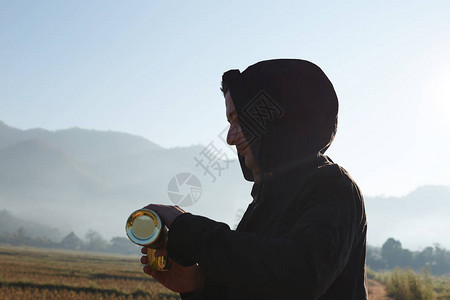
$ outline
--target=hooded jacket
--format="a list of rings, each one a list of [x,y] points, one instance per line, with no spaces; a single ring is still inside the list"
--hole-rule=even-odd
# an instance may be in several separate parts
[[[225,224],[187,213],[177,217],[170,228],[167,246],[169,257],[185,266],[198,263],[205,278],[205,289],[194,294],[181,296],[185,299],[337,299],[341,300],[368,299],[365,284],[366,219],[362,195],[357,185],[343,168],[334,163],[324,154],[334,138],[337,126],[338,100],[331,82],[319,67],[307,61],[292,59],[279,59],[260,62],[249,67],[242,73],[238,70],[231,70],[223,74],[223,86],[229,91],[235,107],[238,119],[256,162],[261,170],[261,180],[252,187],[253,201],[248,207],[236,230],[232,230]],[[246,165],[243,157],[238,155],[245,180],[254,181],[253,175]]]

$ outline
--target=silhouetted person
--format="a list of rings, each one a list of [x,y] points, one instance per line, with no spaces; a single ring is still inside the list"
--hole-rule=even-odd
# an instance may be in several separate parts
[[[182,293],[182,299],[324,299],[356,300],[367,299],[365,283],[366,219],[362,195],[358,187],[345,170],[333,162],[324,154],[335,136],[337,125],[338,101],[331,83],[319,67],[304,60],[280,59],[259,62],[243,71],[231,70],[222,75],[222,90],[225,96],[227,118],[230,124],[227,140],[230,145],[236,145],[241,166],[245,179],[254,182],[251,194],[253,198],[235,232],[225,224],[185,212],[179,207],[152,204],[146,207],[156,211],[170,228],[167,247],[157,251],[157,255],[168,254],[174,265],[168,272],[150,271],[146,266],[143,270],[170,289]],[[141,262],[146,263],[148,259],[144,255]]]

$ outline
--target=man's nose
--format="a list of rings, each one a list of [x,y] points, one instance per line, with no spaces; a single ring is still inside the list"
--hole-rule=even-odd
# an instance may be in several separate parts
[[[237,143],[236,144],[237,133],[237,129],[235,125],[233,124],[231,124],[227,134],[227,143],[230,145],[236,145]]]

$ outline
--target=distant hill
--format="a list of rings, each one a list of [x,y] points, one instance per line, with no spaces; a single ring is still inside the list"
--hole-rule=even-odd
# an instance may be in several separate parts
[[[75,159],[90,161],[100,159],[118,157],[125,155],[135,154],[153,150],[161,150],[163,148],[141,137],[129,134],[119,132],[90,130],[74,128],[63,130],[52,131],[41,129],[37,129],[21,130],[11,127],[0,121],[0,148],[10,146],[21,141],[36,139],[44,141],[48,144],[60,149]]]
[[[119,132],[86,130],[77,128],[65,130],[51,131],[41,129],[19,130],[0,122],[0,209],[5,209],[16,215],[24,215],[31,220],[58,227],[64,234],[74,230],[81,236],[90,228],[100,232],[107,238],[124,234],[124,223],[129,213],[151,202],[171,204],[167,191],[169,182],[177,173],[187,172],[192,173],[200,179],[202,186],[202,198],[188,211],[205,214],[213,218],[233,224],[236,212],[251,201],[250,192],[251,184],[244,181],[237,160],[231,161],[228,169],[224,171],[215,183],[205,173],[203,169],[197,166],[194,158],[204,149],[201,145],[169,149],[165,149],[143,138]]]
[[[18,129],[11,127],[10,127],[4,123],[5,122],[0,121],[0,148],[7,147],[5,146],[11,145],[18,142],[23,139],[19,136],[22,134],[22,131]]]
[[[99,187],[101,180],[89,174],[90,170],[84,170],[82,166],[61,149],[51,145],[45,141],[40,139],[28,139],[0,149],[0,187],[3,197],[19,198],[26,197],[30,199],[44,195],[47,201],[51,201],[65,194],[70,193],[76,195],[82,195]]]
[[[88,130],[76,128],[66,130],[50,131],[42,129],[20,130],[0,122],[0,210],[5,209],[17,216],[24,216],[27,220],[40,222],[56,228],[65,235],[74,230],[80,237],[90,228],[99,232],[107,238],[124,235],[124,222],[132,211],[149,203],[173,204],[168,197],[168,183],[178,173],[189,172],[198,177],[202,185],[201,199],[193,206],[186,208],[190,212],[204,215],[216,220],[225,222],[232,226],[237,223],[236,215],[241,214],[251,200],[250,192],[252,184],[244,180],[237,160],[231,160],[227,169],[214,181],[194,160],[205,147],[201,145],[165,149],[141,137],[117,132]],[[390,237],[401,240],[405,247],[413,250],[438,242],[450,249],[450,220],[447,215],[450,210],[450,188],[445,186],[424,186],[403,197],[369,197],[365,199],[369,226],[368,243],[379,247]],[[217,147],[223,148],[228,146],[218,140]]]
[[[438,243],[450,250],[450,186],[422,186],[409,194],[402,197],[368,197],[365,199],[368,222],[368,238],[369,242],[375,245],[380,246],[390,237],[401,240],[405,248],[417,249]]]
[[[27,236],[32,237],[45,237],[49,238],[54,241],[59,241],[62,237],[61,232],[57,229],[49,226],[26,220],[26,218],[21,218],[14,216],[9,212],[5,210],[0,210],[0,236],[6,234],[17,233],[21,229]]]

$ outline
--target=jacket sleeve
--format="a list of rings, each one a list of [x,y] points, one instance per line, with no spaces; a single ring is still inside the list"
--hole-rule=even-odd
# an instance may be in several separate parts
[[[202,300],[211,299],[218,300],[225,299],[227,291],[227,287],[215,284],[213,284],[207,280],[206,279],[205,285],[203,289],[199,291],[188,293],[180,294],[181,299],[186,300]]]
[[[295,295],[313,299],[324,293],[343,270],[348,261],[353,245],[358,242],[358,233],[362,219],[357,201],[359,201],[357,187],[351,183],[337,184],[334,179],[323,180],[308,193],[308,205],[297,215],[292,227],[284,237],[270,239],[250,233],[232,231],[226,224],[214,221],[207,218],[186,213],[178,217],[173,223],[169,231],[167,250],[170,257],[182,265],[199,264],[206,277],[211,278],[218,284],[246,290],[254,295],[260,294],[266,296],[275,291],[277,297],[291,297]]]

